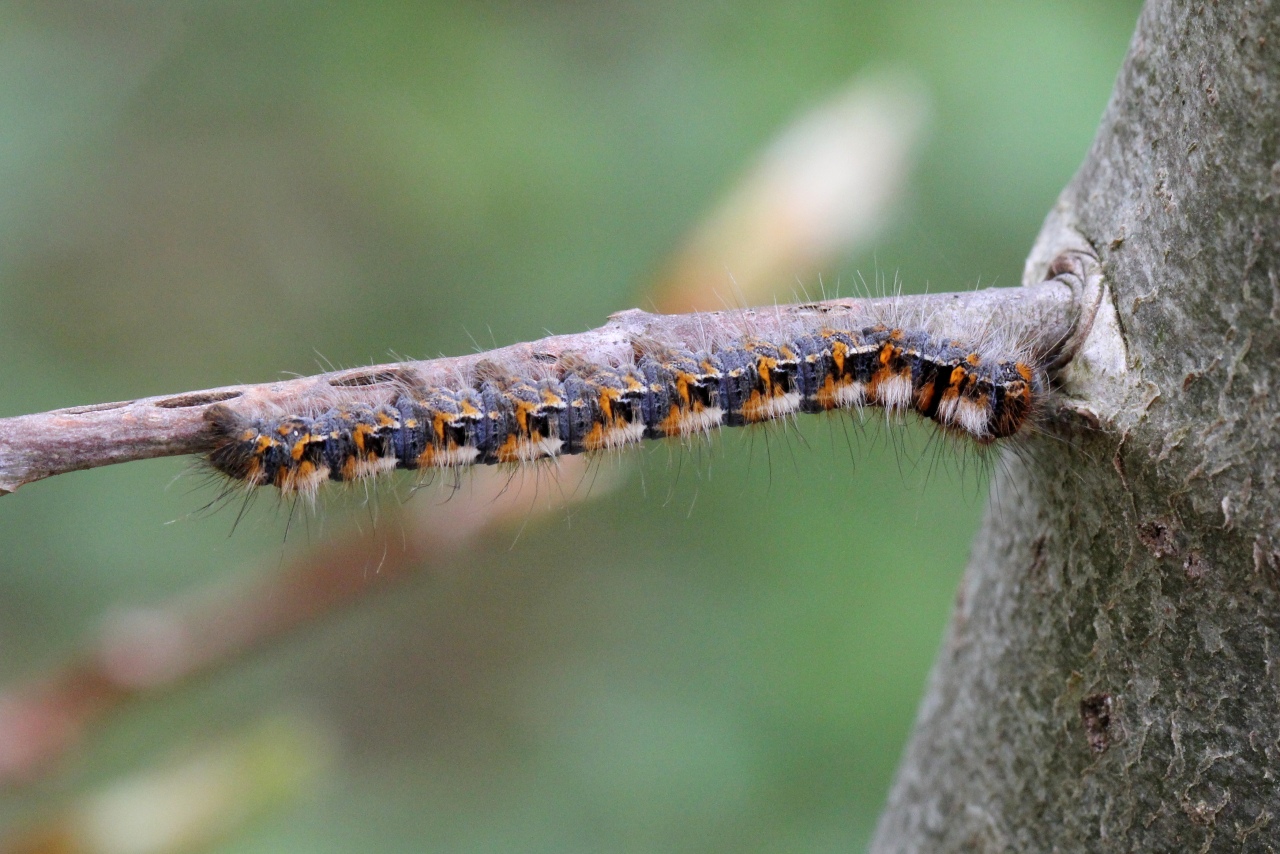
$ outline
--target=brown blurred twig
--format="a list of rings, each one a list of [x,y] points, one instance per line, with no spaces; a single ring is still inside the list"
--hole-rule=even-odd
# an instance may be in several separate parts
[[[507,473],[493,469],[478,477],[469,489],[445,503],[416,502],[405,505],[401,512],[377,525],[306,550],[277,573],[265,577],[224,583],[147,608],[134,608],[111,616],[71,659],[50,672],[0,693],[0,785],[23,783],[41,775],[82,738],[93,723],[133,698],[174,687],[197,675],[223,667],[279,637],[419,572],[444,569],[455,564],[458,553],[484,532],[513,519],[527,518],[531,502],[510,486]],[[569,479],[585,470],[582,459],[565,459],[560,476]],[[612,487],[608,475],[593,477],[592,490],[596,495]],[[557,506],[584,496],[586,491],[556,497]]]

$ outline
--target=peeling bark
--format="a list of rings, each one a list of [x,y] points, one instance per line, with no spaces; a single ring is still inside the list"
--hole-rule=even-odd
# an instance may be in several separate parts
[[[1082,356],[1066,379],[1066,392],[1094,425],[1039,438],[1026,456],[1005,458],[919,716],[871,850],[875,851],[1269,851],[1280,847],[1280,425],[1280,10],[1275,3],[1151,0],[1144,10],[1092,150],[1050,216],[1028,264],[1028,282],[1054,256],[1080,239],[1095,247],[1109,291]]]

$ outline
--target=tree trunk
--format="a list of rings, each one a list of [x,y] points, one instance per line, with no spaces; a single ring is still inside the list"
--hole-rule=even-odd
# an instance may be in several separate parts
[[[1070,431],[1052,425],[1019,455],[1007,454],[993,482],[992,498],[910,743],[873,844],[873,851],[1125,851],[1272,850],[1280,847],[1280,388],[1280,29],[1275,2],[1151,0],[1145,8],[1091,153],[1051,215],[1028,264],[1028,281],[1039,281],[1047,261],[1082,238],[1098,254],[1107,288],[1084,354],[1063,383],[1072,409],[1095,417],[1093,426]]]

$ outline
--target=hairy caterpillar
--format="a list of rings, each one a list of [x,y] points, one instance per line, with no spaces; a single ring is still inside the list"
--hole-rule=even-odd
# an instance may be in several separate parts
[[[665,318],[634,311],[614,316],[607,347],[595,349],[555,346],[567,336],[458,360],[447,370],[429,370],[433,363],[406,363],[372,395],[343,401],[341,393],[296,401],[294,410],[251,413],[224,403],[211,406],[204,415],[216,439],[208,462],[219,472],[248,486],[273,485],[286,493],[313,493],[324,480],[355,481],[395,469],[453,468],[475,464],[519,464],[553,456],[621,448],[646,438],[689,437],[718,427],[763,423],[801,413],[881,407],[891,412],[913,411],[951,433],[985,446],[1023,431],[1041,404],[1048,384],[1042,358],[986,330],[966,336],[943,334],[926,321],[877,321],[864,303],[833,301],[743,314],[715,312]],[[646,319],[682,321],[678,326],[647,323]]]

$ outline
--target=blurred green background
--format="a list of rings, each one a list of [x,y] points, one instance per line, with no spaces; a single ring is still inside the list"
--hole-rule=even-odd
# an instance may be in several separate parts
[[[0,4],[0,416],[234,383],[387,360],[390,352],[422,358],[598,326],[610,312],[638,304],[662,262],[783,126],[863,71],[890,68],[918,75],[933,105],[929,133],[894,219],[875,245],[821,272],[825,283],[895,275],[911,290],[1015,284],[1041,220],[1085,153],[1131,32],[1139,4],[1102,0],[731,3],[305,3],[55,1]],[[726,434],[699,452],[649,446],[603,466],[626,479],[610,494],[494,532],[455,568],[397,586],[234,667],[112,717],[50,780],[4,797],[0,820],[13,824],[80,791],[279,708],[307,707],[335,729],[341,757],[316,790],[220,843],[221,852],[448,852],[851,851],[866,845],[907,735],[984,502],[983,473],[937,465],[925,432],[853,431],[853,454],[838,421],[806,417],[798,430]],[[182,460],[159,460],[62,476],[0,499],[0,677],[11,683],[57,663],[110,607],[149,602],[235,574],[269,571],[371,513],[357,502],[329,501],[284,540],[287,513],[264,500],[229,538],[233,512],[192,515],[214,495]],[[408,500],[439,503],[446,494],[429,487]]]

